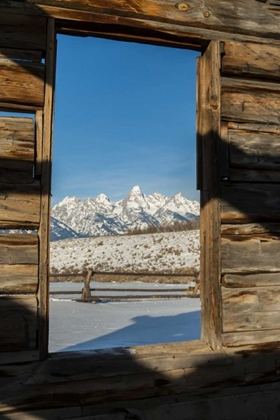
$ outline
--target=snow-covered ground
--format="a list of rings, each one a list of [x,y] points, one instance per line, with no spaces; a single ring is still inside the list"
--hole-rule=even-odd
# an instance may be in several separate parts
[[[87,267],[102,271],[132,271],[136,270],[149,271],[161,271],[165,270],[170,273],[178,269],[192,267],[199,268],[199,231],[197,230],[178,232],[138,235],[122,235],[64,240],[51,243],[51,271],[60,273],[67,270],[79,272],[85,271]]]
[[[161,343],[192,340],[200,338],[200,300],[191,298],[146,300],[118,302],[82,303],[69,300],[73,296],[68,296],[66,300],[61,300],[56,297],[51,299],[50,306],[50,352],[86,350]],[[82,283],[51,283],[51,290],[81,290]],[[110,284],[110,287],[133,288],[140,288],[147,287],[146,283],[134,283]],[[181,288],[181,285],[148,284],[151,288],[155,289],[165,287],[167,291],[171,288]],[[104,285],[96,283],[90,287],[104,287]]]

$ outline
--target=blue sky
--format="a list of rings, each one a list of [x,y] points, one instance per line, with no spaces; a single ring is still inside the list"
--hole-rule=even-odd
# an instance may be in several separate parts
[[[170,197],[179,192],[191,199],[198,199],[195,177],[195,112],[196,58],[199,53],[192,51],[91,38],[58,36],[57,78],[55,112],[54,147],[53,152],[52,205],[67,196],[75,196],[83,199],[104,193],[111,199],[115,201],[123,198],[134,185],[139,185],[146,195],[158,191]]]

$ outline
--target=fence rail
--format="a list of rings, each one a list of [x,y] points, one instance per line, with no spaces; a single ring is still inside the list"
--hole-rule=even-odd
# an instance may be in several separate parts
[[[72,299],[79,302],[94,302],[104,300],[124,300],[147,299],[161,299],[172,298],[195,297],[199,296],[198,291],[199,287],[198,272],[183,274],[181,273],[171,274],[144,272],[108,272],[94,271],[90,268],[86,273],[78,275],[73,273],[69,274],[51,274],[51,278],[63,277],[62,278],[80,277],[84,278],[84,286],[81,291],[50,291],[50,295],[74,295],[79,294],[82,296],[78,299]],[[95,274],[137,276],[151,276],[158,277],[156,276],[195,277],[196,285],[193,291],[186,287],[166,289],[138,288],[136,289],[115,287],[113,288],[90,288],[90,282]],[[145,293],[140,295],[135,294],[131,295],[98,295],[92,296],[90,292],[122,292]],[[169,293],[173,291],[173,295]],[[166,293],[164,294],[158,294],[160,293]]]

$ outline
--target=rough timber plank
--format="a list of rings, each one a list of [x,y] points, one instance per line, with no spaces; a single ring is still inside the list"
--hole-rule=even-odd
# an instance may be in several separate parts
[[[279,84],[268,83],[254,80],[253,81],[244,79],[245,80],[222,77],[222,108],[221,110],[222,118],[227,121],[240,122],[249,122],[265,124],[273,124],[280,125],[280,120],[279,112],[280,104]]]
[[[224,287],[231,288],[246,288],[251,287],[274,286],[280,286],[280,272],[275,273],[267,273],[245,274],[241,275],[237,274],[227,274],[222,277],[222,283]]]
[[[261,79],[280,80],[279,67],[280,47],[274,46],[269,44],[265,45],[249,42],[224,42],[224,53],[222,57],[222,74],[225,75],[243,76],[255,77]]]
[[[233,289],[222,287],[223,301],[223,333],[241,331],[272,330],[278,327],[280,320],[280,286],[273,286],[269,287],[243,288]]]
[[[201,253],[203,257],[201,274],[202,314],[201,325],[202,323],[202,339],[217,349],[220,344],[221,322],[220,270],[220,240],[219,181],[220,177],[219,172],[219,165],[216,164],[219,155],[220,137],[220,44],[217,42],[211,42],[201,58],[199,62],[199,79],[198,81],[201,85],[198,92],[200,107],[198,117],[198,137],[201,144],[202,168],[203,168],[200,182],[201,192],[201,205],[202,209],[201,214]]]
[[[0,59],[9,58],[7,59],[20,60],[24,60],[36,62],[40,63],[43,57],[43,55],[42,51],[34,50],[15,49],[13,48],[2,48],[1,46],[0,51]]]
[[[280,218],[279,212],[280,204],[280,184],[268,184],[264,183],[260,184],[254,183],[223,183],[221,190],[221,196],[222,200],[221,207],[221,215],[223,223],[249,223],[258,221],[262,221],[266,222],[271,221],[279,222]]]
[[[34,350],[36,347],[36,336],[37,314],[37,298],[32,296],[33,297],[0,297],[0,352],[7,351]]]
[[[38,265],[25,264],[11,265],[4,265],[0,264],[0,294],[25,294],[29,293],[36,294],[38,287]]]
[[[7,117],[0,117],[0,159],[21,160],[29,161],[33,162],[34,158],[35,150],[34,152],[35,144],[35,130],[34,123],[33,119],[29,118]]]
[[[280,234],[280,223],[253,223],[249,224],[223,224],[221,227],[221,231],[223,236],[227,237],[227,235],[261,235],[265,238],[266,237],[270,238],[274,237],[275,238],[279,238]]]
[[[14,185],[10,184],[0,184],[0,207],[1,219],[0,224],[1,228],[19,227],[17,228],[25,227],[38,228],[40,217],[40,182],[35,182],[31,184]]]
[[[250,182],[271,183],[275,183],[279,184],[280,182],[280,171],[264,170],[245,169],[241,168],[231,168],[229,177],[231,181],[244,182]]]
[[[2,183],[9,184],[31,184],[34,180],[33,175],[34,163],[30,161],[23,161],[12,159],[13,160],[7,159],[0,159],[0,179]]]
[[[0,53],[3,48],[14,48],[26,50],[32,50],[45,51],[46,47],[46,20],[44,17],[36,16],[29,16],[28,14],[14,13],[8,13],[12,11],[6,8],[1,3],[0,8]]]
[[[44,65],[39,63],[33,63],[26,61],[14,61],[7,59],[0,59],[0,103],[12,104],[14,106],[26,105],[40,108],[43,106],[44,96]]]
[[[280,170],[280,129],[278,133],[257,132],[257,125],[255,131],[235,130],[230,129],[229,132],[230,158],[230,166],[239,167],[250,169],[276,169]]]
[[[43,359],[47,357],[48,351],[48,341],[49,309],[49,288],[50,240],[50,215],[51,193],[51,176],[52,154],[53,127],[54,113],[55,78],[56,60],[56,36],[55,19],[48,19],[47,32],[46,74],[44,103],[43,140],[43,144],[40,152],[42,164],[40,169],[41,173],[42,196],[41,200],[40,217],[40,224],[38,233],[40,242],[39,267],[39,298],[40,302],[39,315],[40,324],[39,327],[39,344],[40,358]]]
[[[114,408],[119,411],[128,407],[137,407],[142,413],[142,408],[154,406],[160,420],[162,413],[157,411],[160,404],[169,402],[177,407],[182,403],[195,401],[200,406],[203,398],[213,401],[221,394],[231,396],[240,394],[243,399],[245,392],[247,402],[248,393],[266,389],[265,381],[270,383],[266,390],[277,389],[277,402],[279,402],[279,382],[278,385],[280,356],[277,343],[264,349],[252,348],[223,349],[223,351],[214,352],[208,347],[202,348],[201,342],[197,342],[198,348],[188,352],[188,343],[179,343],[118,349],[106,351],[102,350],[83,353],[67,353],[51,355],[46,361],[17,365],[1,366],[3,378],[2,382],[0,414],[5,418],[24,412],[34,418],[62,419],[77,417],[78,410],[82,408],[80,415],[89,420],[91,416],[109,411],[114,414]],[[220,419],[236,420],[236,409],[232,417],[224,417],[224,408]],[[187,418],[191,420],[199,418],[200,409]],[[185,420],[188,410],[175,419]],[[203,406],[203,413],[208,415],[200,418],[209,419],[208,413]],[[218,405],[214,420],[222,406]],[[154,420],[152,413],[148,420]],[[181,370],[179,366],[188,366]],[[171,418],[170,413],[165,418]],[[22,419],[19,415],[16,420]],[[274,339],[276,334],[272,331]],[[243,332],[243,336],[249,333]]]
[[[221,250],[222,260],[222,273],[239,273],[274,272],[280,272],[280,259],[276,257],[280,252],[280,238],[252,237],[238,235],[233,237],[222,238]]]
[[[38,264],[38,236],[33,234],[0,234],[0,264]]]
[[[45,15],[59,19],[71,26],[71,21],[93,22],[111,24],[117,24],[121,27],[150,29],[157,30],[162,33],[166,32],[175,34],[186,33],[204,39],[220,40],[223,33],[222,39],[239,39],[243,42],[246,35],[253,40],[255,36],[259,38],[279,39],[279,21],[274,12],[269,10],[263,3],[257,3],[253,0],[235,0],[234,6],[231,2],[223,0],[218,2],[206,0],[202,4],[200,0],[190,0],[185,7],[177,3],[168,3],[162,0],[141,1],[131,0],[125,1],[111,0],[105,3],[101,0],[67,0],[62,3],[55,0],[26,0],[24,5],[20,2],[9,2],[5,9],[10,8],[15,12],[22,13],[31,13],[35,15]]]

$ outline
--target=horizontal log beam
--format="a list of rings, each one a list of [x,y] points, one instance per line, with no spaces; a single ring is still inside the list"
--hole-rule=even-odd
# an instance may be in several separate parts
[[[245,77],[245,76],[262,79],[276,80],[280,80],[279,69],[279,47],[268,45],[265,47],[259,44],[248,42],[224,42],[224,53],[222,57],[222,75],[231,75]]]
[[[280,286],[280,272],[275,273],[267,273],[245,274],[227,274],[222,276],[222,285],[228,288],[246,288],[250,287],[275,286]]]
[[[252,183],[223,183],[221,187],[221,215],[222,223],[248,223],[260,221],[267,222],[271,221],[276,222],[280,222],[279,208],[280,208],[280,184]]]
[[[277,258],[280,252],[280,238],[255,237],[237,235],[230,237],[224,238],[223,236],[221,245],[222,267],[222,274],[231,273],[245,273],[268,272],[280,272],[280,259]]]
[[[179,36],[195,37],[204,40],[239,39],[243,42],[246,37],[252,40],[258,38],[279,39],[279,17],[262,4],[253,0],[236,0],[234,5],[230,2],[224,0],[217,3],[210,0],[205,0],[203,4],[198,0],[191,0],[186,4],[181,3],[167,4],[164,0],[142,1],[129,0],[125,1],[111,0],[105,4],[102,0],[67,0],[63,2],[56,0],[27,0],[23,3],[18,1],[7,0],[3,9],[3,13],[7,12],[30,14],[37,16],[47,16],[56,18],[59,28],[59,21],[63,21],[63,26],[71,30],[71,22],[75,22],[76,30],[79,22],[82,30],[84,22],[95,23],[106,25],[114,25],[125,28],[131,28],[131,35],[136,28],[147,30],[157,31],[159,40],[165,32]]]

